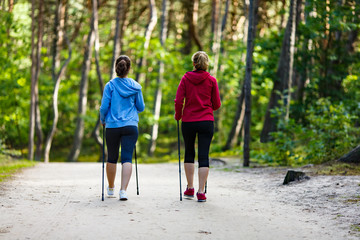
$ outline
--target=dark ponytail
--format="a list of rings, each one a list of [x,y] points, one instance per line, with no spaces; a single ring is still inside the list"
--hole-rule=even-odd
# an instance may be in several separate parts
[[[131,61],[129,57],[125,55],[120,55],[116,60],[115,67],[115,71],[118,77],[126,77],[129,72],[131,64]]]

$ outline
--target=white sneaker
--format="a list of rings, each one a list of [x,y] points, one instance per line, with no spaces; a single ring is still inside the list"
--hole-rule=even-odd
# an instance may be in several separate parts
[[[115,197],[114,194],[115,187],[113,188],[111,188],[107,187],[107,194],[109,198],[111,198]]]
[[[128,200],[127,194],[125,190],[120,190],[119,196],[120,198],[120,200],[124,201]]]

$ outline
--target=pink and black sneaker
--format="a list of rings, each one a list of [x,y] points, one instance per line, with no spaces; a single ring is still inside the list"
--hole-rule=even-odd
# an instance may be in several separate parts
[[[206,198],[207,199],[205,195],[205,193],[199,193],[195,194],[197,195],[198,202],[206,202]]]
[[[186,188],[186,191],[184,193],[184,197],[191,198],[195,197],[194,196],[194,188]]]

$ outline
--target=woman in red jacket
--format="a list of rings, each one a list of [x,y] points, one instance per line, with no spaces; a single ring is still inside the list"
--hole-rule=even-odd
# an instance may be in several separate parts
[[[209,59],[207,54],[202,51],[198,51],[192,57],[194,71],[187,72],[182,78],[177,90],[175,102],[175,120],[182,120],[182,133],[185,144],[185,156],[184,165],[187,182],[187,188],[183,196],[190,198],[194,197],[194,187],[193,180],[194,176],[195,142],[196,135],[198,135],[198,169],[199,187],[196,195],[199,202],[206,202],[206,197],[204,192],[209,170],[209,150],[214,131],[214,118],[213,111],[219,109],[221,105],[217,80],[206,71],[209,65]]]

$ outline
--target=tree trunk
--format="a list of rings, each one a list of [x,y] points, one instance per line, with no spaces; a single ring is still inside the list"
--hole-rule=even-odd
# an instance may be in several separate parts
[[[36,47],[35,43],[36,27],[36,23],[37,21],[35,17],[35,13],[36,7],[35,0],[32,0],[32,9],[31,16],[32,20],[31,27],[32,31],[31,42],[31,57],[32,61],[31,70],[31,83],[30,104],[29,125],[29,133],[28,154],[28,158],[29,160],[33,160],[34,154],[34,146],[35,126],[35,110],[36,102],[35,89],[37,84],[36,73],[36,65],[37,67],[36,58]]]
[[[214,66],[211,70],[211,75],[215,77],[216,78],[218,78],[218,69],[219,69],[223,68],[220,62],[220,55],[224,55],[224,49],[222,45],[223,38],[227,20],[229,7],[229,0],[226,0],[226,2],[224,14],[222,19],[222,21],[220,17],[221,13],[221,3],[218,8],[219,16],[219,21],[215,26],[217,27],[215,31],[216,36],[214,39],[213,44],[212,51],[214,55],[214,61],[213,66]],[[219,110],[214,113],[215,123],[215,127],[216,131],[222,128],[222,115],[223,117],[222,111],[224,111],[220,108]],[[224,95],[223,94],[224,84],[221,84],[219,79],[218,82],[220,83],[219,86],[220,96]],[[223,133],[222,135],[220,130],[219,133],[217,140],[218,139],[220,145],[223,141]]]
[[[95,55],[96,69],[99,85],[101,96],[103,95],[104,86],[104,82],[102,76],[100,68],[99,58],[99,51],[100,45],[99,41],[98,20],[98,9],[99,5],[98,0],[92,0],[93,5],[94,21],[95,42]],[[94,130],[93,128],[92,137],[93,137],[100,148],[100,152],[102,153],[101,149],[103,149],[103,142],[99,132],[100,128],[100,115],[98,115],[97,123],[96,124]],[[114,41],[114,45],[118,45],[116,41]],[[100,159],[104,158],[103,157],[101,153]],[[120,49],[120,47],[116,49]]]
[[[74,136],[74,140],[72,149],[68,157],[68,161],[77,161],[78,157],[80,153],[82,142],[84,134],[84,117],[86,114],[87,99],[88,89],[88,74],[90,70],[91,63],[92,49],[95,40],[94,23],[94,12],[91,21],[91,28],[87,40],[87,44],[84,53],[84,58],[82,68],[82,73],[80,85],[80,89],[78,107],[78,111],[76,123],[76,127]]]
[[[124,52],[124,50],[122,46],[124,45],[123,43],[123,39],[124,33],[128,27],[130,23],[129,24],[128,14],[130,5],[130,1],[128,0],[123,0],[123,8],[121,20],[120,31],[118,43],[120,46],[120,54],[123,54]]]
[[[37,37],[37,42],[35,47],[35,22],[32,23],[32,47],[31,56],[32,60],[31,75],[31,91],[30,114],[29,139],[29,147],[28,158],[32,160],[34,156],[33,148],[34,146],[34,135],[36,134],[37,138],[36,145],[35,160],[41,160],[41,149],[43,140],[43,136],[41,128],[39,101],[38,87],[38,83],[40,71],[41,57],[41,53],[43,30],[43,0],[40,0],[38,7],[38,17],[36,21],[35,18],[35,8],[36,6],[34,2],[32,6],[32,22],[34,20],[38,26]]]
[[[296,101],[297,101],[301,104],[302,104],[304,99],[305,85],[308,80],[309,82],[309,67],[312,65],[307,63],[309,63],[309,59],[308,55],[306,52],[310,50],[309,47],[309,37],[306,36],[303,41],[302,50],[303,53],[306,53],[301,56],[301,63],[303,67],[304,70],[300,72],[299,82],[298,80],[297,85]],[[305,0],[304,13],[304,19],[305,25],[307,25],[309,14],[308,7],[306,7],[310,4],[309,0]]]
[[[219,4],[218,6],[217,13],[218,11],[218,16],[216,16],[217,21],[215,25],[214,33],[211,51],[214,56],[214,62],[213,67],[211,70],[211,75],[215,77],[216,78],[218,68],[220,52],[220,48],[222,37],[222,25],[220,24],[218,19],[220,19],[221,11],[221,5],[223,4]],[[225,13],[224,16],[225,18]]]
[[[151,136],[148,153],[152,157],[156,148],[156,143],[158,136],[159,121],[161,108],[162,92],[162,84],[164,79],[163,74],[164,76],[164,63],[161,59],[158,64],[159,64],[159,71],[157,81],[157,86],[155,95],[154,106],[154,123],[152,127]],[[168,2],[167,0],[163,0],[162,3],[162,14],[161,21],[160,42],[162,47],[164,48],[165,41],[166,41],[168,26]]]
[[[192,32],[190,28],[191,28],[193,15],[193,1],[191,0],[182,0],[182,5],[185,11],[184,16],[184,24],[186,24],[188,28],[186,32],[186,30],[183,31],[182,38],[184,42],[184,47],[182,50],[183,54],[186,55],[190,54],[192,50]]]
[[[295,49],[295,43],[297,23],[296,21],[297,13],[297,0],[292,0],[290,4],[290,11],[289,16],[288,25],[291,25],[290,36],[288,53],[289,63],[288,70],[288,75],[284,80],[285,97],[286,101],[286,113],[285,120],[289,120],[291,95],[291,90],[293,79],[293,68]]]
[[[343,156],[336,161],[347,163],[355,163],[359,164],[360,162],[360,145],[359,145],[348,153]]]
[[[59,33],[64,29],[61,29],[60,24],[61,14],[62,4],[62,0],[56,0],[56,7],[54,21],[54,25],[53,32],[54,36],[52,46],[52,65],[51,69],[52,79],[55,83],[56,79],[56,71],[59,66],[59,58],[60,54],[59,43],[59,38],[60,40]]]
[[[148,50],[151,37],[151,35],[154,29],[157,22],[157,12],[155,2],[155,0],[149,0],[150,16],[150,20],[146,29],[145,34],[145,41],[143,49],[143,53],[139,61],[135,80],[140,83],[145,77],[144,70],[143,72],[142,67],[146,65],[146,61],[147,51]]]
[[[212,10],[211,27],[211,37],[210,42],[212,43],[214,40],[218,23],[219,13],[218,8],[219,10],[219,0],[212,0]]]
[[[14,5],[14,0],[8,0],[9,10],[7,10],[11,13],[13,11]]]
[[[242,128],[245,114],[245,105],[244,98],[245,94],[244,89],[244,82],[243,84],[240,78],[239,82],[239,86],[243,85],[238,99],[236,112],[235,115],[232,126],[225,145],[223,148],[224,151],[230,149],[236,145],[234,144],[237,144],[240,132]],[[261,0],[257,0],[255,3],[254,10],[254,20],[253,35],[255,38],[256,34],[256,28],[258,21],[259,16],[258,15],[258,9],[259,1]],[[244,44],[246,44],[248,39],[248,33],[249,32],[244,31]],[[249,19],[245,20],[245,24],[248,28],[246,30],[248,31],[249,28]],[[253,44],[251,51],[252,54],[254,49],[254,45]],[[244,12],[247,12],[245,6],[244,8]],[[245,62],[246,58],[244,58]],[[244,3],[245,5],[245,0]]]
[[[194,0],[193,7],[192,15],[191,19],[190,26],[191,35],[193,39],[194,40],[196,45],[198,46],[198,49],[200,52],[203,48],[202,44],[200,39],[196,28],[198,20],[199,2],[199,0]]]
[[[53,59],[52,62],[52,78],[55,83],[56,77],[56,72],[57,70],[60,66],[60,54],[63,44],[64,38],[65,18],[66,4],[66,0],[56,0],[55,22],[54,27],[54,36],[55,36],[53,40],[52,49],[53,53],[52,54]]]
[[[96,69],[101,95],[103,94],[104,84],[104,82],[101,73],[99,59],[99,51],[100,45],[99,40],[98,21],[98,7],[99,5],[98,0],[92,0],[93,10],[94,20],[94,24],[95,42],[95,48],[94,46],[95,54]]]
[[[244,96],[245,106],[244,129],[244,149],[243,156],[244,160],[243,165],[244,167],[248,167],[250,163],[250,144],[251,138],[250,134],[251,118],[251,86],[252,70],[253,48],[254,50],[255,31],[256,25],[254,20],[255,10],[257,11],[258,4],[259,0],[250,1],[249,10],[249,23],[248,34],[247,49],[246,64],[246,68],[244,86]]]
[[[119,0],[117,4],[116,23],[114,39],[113,55],[110,70],[110,79],[113,79],[116,75],[115,70],[114,72],[116,58],[120,55],[122,46],[121,46],[119,38],[120,38],[120,32],[122,31],[121,26],[121,20],[124,13],[124,0]]]
[[[198,19],[199,1],[200,0],[183,0],[182,3],[183,3],[183,7],[185,10],[185,14],[184,21],[187,25],[188,27],[187,31],[184,31],[183,34],[182,39],[186,40],[183,50],[183,54],[187,55],[191,53],[192,49],[192,41],[194,41],[197,46],[200,52],[203,48],[202,44],[198,35],[197,29],[196,28]]]
[[[288,20],[283,41],[282,46],[277,73],[278,78],[274,80],[274,86],[271,95],[266,114],[263,128],[261,134],[260,138],[261,142],[266,142],[270,140],[270,133],[276,131],[276,127],[278,118],[274,117],[271,117],[271,110],[279,106],[279,100],[283,97],[284,101],[284,105],[286,108],[286,114],[285,119],[287,119],[288,115],[290,100],[290,91],[292,80],[294,52],[295,48],[294,46],[295,42],[296,22],[296,0],[291,0],[290,5],[290,11]]]
[[[69,53],[68,57],[65,61],[57,75],[56,75],[54,88],[53,93],[53,115],[54,113],[53,119],[53,123],[50,131],[48,135],[45,143],[44,162],[47,163],[49,162],[49,156],[51,148],[53,138],[55,134],[57,128],[58,118],[58,92],[60,87],[61,79],[62,79],[67,67],[68,63],[70,62],[72,51],[69,40],[65,33],[64,37],[67,43],[69,49]]]
[[[62,65],[60,70],[56,75],[56,64],[54,63],[58,61],[58,58],[55,56],[59,56],[59,46],[58,42],[60,31],[58,31],[60,25],[61,25],[56,16],[55,19],[55,25],[54,30],[55,30],[54,34],[55,34],[53,46],[53,65],[52,74],[54,83],[53,98],[53,123],[50,131],[47,136],[44,148],[44,162],[47,163],[49,162],[49,156],[51,148],[53,138],[55,134],[57,128],[58,118],[58,93],[60,86],[60,84],[66,70],[68,63],[70,62],[72,51],[69,40],[67,37],[65,31],[63,36],[65,39],[69,49],[69,54],[63,65]],[[60,9],[65,9],[65,6],[62,5],[64,1],[59,0],[57,4],[57,11]],[[63,14],[55,14],[60,17],[60,19],[66,15]]]

